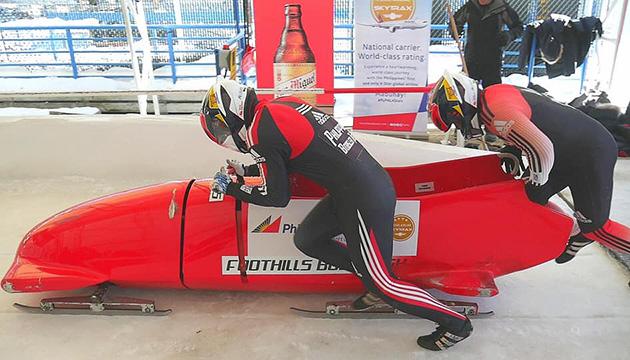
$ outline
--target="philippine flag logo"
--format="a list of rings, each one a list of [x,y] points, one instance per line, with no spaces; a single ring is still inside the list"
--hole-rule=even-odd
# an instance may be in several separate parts
[[[252,230],[252,233],[278,233],[279,231],[281,220],[281,216],[276,219],[276,220],[272,222],[271,220],[272,216],[270,216]]]

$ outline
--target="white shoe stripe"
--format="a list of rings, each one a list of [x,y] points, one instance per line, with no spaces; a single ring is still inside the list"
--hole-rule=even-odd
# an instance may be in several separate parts
[[[440,340],[440,341],[448,347],[451,347],[457,343],[455,342],[453,342],[443,336]]]

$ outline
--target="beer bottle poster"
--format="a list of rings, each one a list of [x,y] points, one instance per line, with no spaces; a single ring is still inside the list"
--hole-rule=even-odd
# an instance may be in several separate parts
[[[334,88],[333,57],[333,0],[254,0],[254,14],[256,45],[257,88],[277,88],[281,94],[290,94],[292,89],[327,88]],[[333,105],[333,94],[325,95],[298,95],[313,105]]]
[[[394,87],[411,87],[427,85],[431,11],[431,0],[355,0],[355,88]],[[427,134],[426,93],[376,93],[376,94],[355,94],[353,129],[382,133],[394,132],[398,133]]]

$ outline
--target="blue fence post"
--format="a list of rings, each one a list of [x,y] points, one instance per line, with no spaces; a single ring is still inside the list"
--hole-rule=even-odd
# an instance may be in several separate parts
[[[58,60],[57,56],[55,43],[54,30],[51,29],[49,32],[50,33],[51,45],[51,49],[53,53],[53,57],[56,62]]]
[[[240,32],[240,20],[239,5],[238,0],[233,0],[233,9],[235,22],[236,34],[237,36]],[[238,42],[238,46],[241,51],[238,51],[241,65],[242,65],[242,61],[245,49],[245,40],[243,36]],[[245,75],[243,71],[242,66],[240,66],[241,83],[245,84],[246,80]],[[246,1],[248,0],[243,0]]]
[[[534,73],[536,51],[537,41],[535,33],[532,37],[531,49],[530,54],[529,64],[528,73],[528,84],[531,83],[532,78]]]
[[[586,73],[587,66],[588,62],[589,55],[587,52],[587,54],[581,66],[582,66],[581,76],[579,92],[581,94],[583,90],[585,77]]]
[[[233,0],[234,17],[235,21],[236,35],[240,34],[240,17],[239,6],[238,0]],[[242,61],[245,49],[245,39],[243,36],[237,43],[240,51],[236,51],[239,55],[239,60],[242,65]],[[241,83],[246,83],[246,79],[241,65],[240,67]]]
[[[235,22],[236,33],[238,34],[240,30],[240,17],[238,4],[238,0],[233,0],[233,10]]]
[[[73,72],[73,78],[77,79],[78,77],[78,70],[76,62],[71,31],[69,28],[66,28],[66,33],[68,44],[69,55],[71,60],[71,65]]]
[[[219,49],[214,49],[215,63],[216,72],[216,76],[217,76],[221,75],[221,69],[219,65]]]
[[[155,40],[156,39],[153,44],[154,52],[156,53],[159,51],[158,46],[158,42],[156,38],[157,38],[157,31],[156,29],[152,29],[150,30],[152,35],[149,36],[149,42],[151,42],[151,38],[152,36]]]
[[[172,34],[173,32],[173,28],[169,27],[167,33],[167,39],[169,56],[169,60],[171,68],[172,78],[173,84],[175,84],[177,80],[175,61],[175,57],[173,45],[173,38]]]
[[[531,13],[530,11],[528,22],[533,22],[533,21],[537,20],[538,6],[538,1],[532,1],[531,4]]]

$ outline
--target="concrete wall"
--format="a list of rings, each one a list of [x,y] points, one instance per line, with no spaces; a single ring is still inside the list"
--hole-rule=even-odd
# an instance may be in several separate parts
[[[225,149],[211,142],[200,127],[197,116],[173,116],[105,115],[68,115],[62,116],[28,117],[0,117],[0,178],[11,179],[50,178],[69,176],[79,176],[103,179],[143,179],[158,181],[211,177],[227,158],[233,158],[252,164],[252,157]],[[411,140],[355,133],[357,137],[377,159],[387,166],[398,166],[452,159],[482,153],[474,150],[450,147]]]
[[[118,116],[57,116],[25,118],[0,118],[0,177],[15,179],[41,177],[82,176],[100,178],[134,178],[139,177],[158,180],[169,180],[208,176],[216,171],[215,159],[234,154],[211,143],[199,126],[198,118],[193,116],[143,117],[134,115]]]

